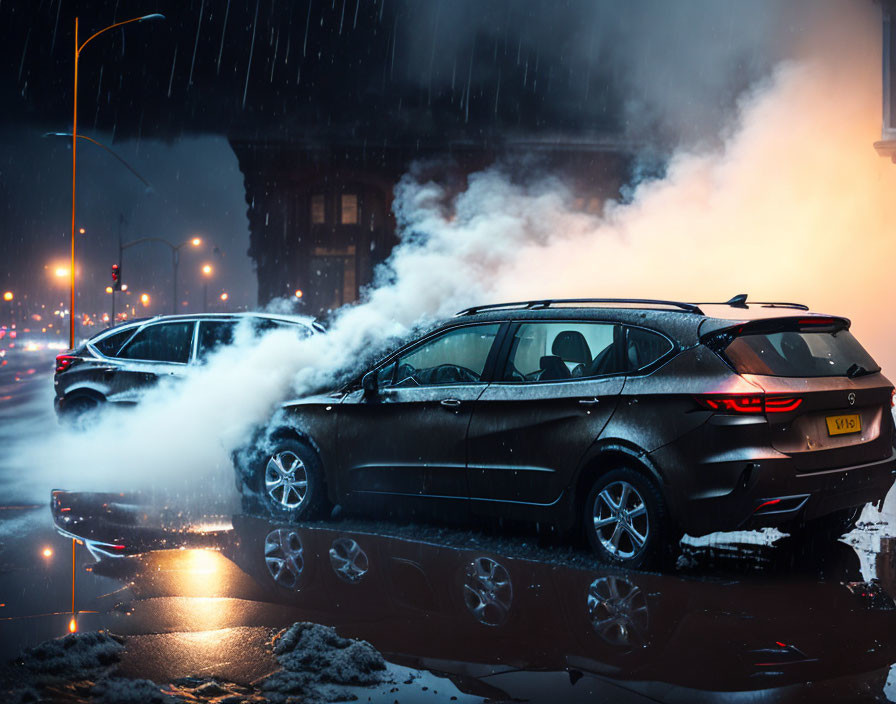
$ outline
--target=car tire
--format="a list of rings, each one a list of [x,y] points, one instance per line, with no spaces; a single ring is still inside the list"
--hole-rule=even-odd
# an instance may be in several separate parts
[[[790,534],[792,541],[802,543],[819,541],[825,543],[836,542],[840,537],[854,529],[864,507],[855,507],[840,510],[817,519],[795,524],[784,529]]]
[[[325,515],[327,507],[327,497],[322,466],[316,451],[306,441],[292,438],[275,440],[273,449],[262,456],[255,474],[255,488],[261,504],[267,514],[276,519],[294,521],[313,519]]]
[[[81,430],[88,428],[96,421],[96,414],[104,402],[92,396],[80,395],[63,400],[58,417],[59,423],[72,429]]]
[[[602,563],[630,568],[653,567],[661,565],[676,551],[681,535],[671,520],[662,494],[653,482],[642,474],[632,469],[623,467],[601,474],[594,482],[585,501],[583,520],[585,532],[591,546]]]

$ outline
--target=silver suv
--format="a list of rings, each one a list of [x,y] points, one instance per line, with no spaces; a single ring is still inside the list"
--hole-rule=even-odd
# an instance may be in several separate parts
[[[169,315],[129,322],[101,332],[76,348],[57,355],[54,381],[55,393],[54,407],[61,421],[82,420],[86,414],[108,403],[136,404],[144,392],[164,377],[182,375],[193,364],[200,362],[217,347],[232,343],[235,327],[245,320],[258,332],[284,327],[293,328],[302,337],[322,332],[323,328],[311,317],[255,313]]]

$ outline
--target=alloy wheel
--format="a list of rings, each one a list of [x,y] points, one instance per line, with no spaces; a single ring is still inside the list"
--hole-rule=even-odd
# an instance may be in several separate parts
[[[646,643],[649,626],[647,601],[644,593],[640,588],[623,578],[612,575],[596,579],[589,585],[587,596],[587,608],[593,629],[610,645],[629,648],[643,647]]]
[[[306,469],[304,463],[293,451],[287,450],[274,454],[267,463],[264,476],[265,490],[268,496],[279,509],[293,510],[299,507],[304,500],[308,489],[308,481]]]
[[[337,576],[350,583],[358,583],[368,571],[369,567],[368,557],[355,540],[347,538],[341,538],[334,541],[329,551],[331,565]]]
[[[297,589],[304,569],[304,562],[303,547],[299,535],[294,531],[286,529],[276,529],[266,536],[264,544],[264,551],[265,563],[269,572],[275,583],[288,589]]]
[[[647,507],[643,497],[636,487],[624,480],[618,480],[609,484],[601,490],[595,498],[593,509],[593,518],[595,533],[602,547],[613,557],[624,559],[632,558],[643,549],[650,535],[650,525]]]
[[[465,571],[463,589],[465,603],[469,611],[480,623],[490,626],[498,626],[504,623],[510,610],[513,598],[512,584],[508,570],[495,560],[483,556],[476,559],[468,565]]]

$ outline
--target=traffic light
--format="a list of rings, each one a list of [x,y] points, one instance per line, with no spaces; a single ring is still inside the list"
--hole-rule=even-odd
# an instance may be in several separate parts
[[[114,290],[120,291],[122,286],[121,269],[119,264],[113,264],[111,268],[113,286]]]

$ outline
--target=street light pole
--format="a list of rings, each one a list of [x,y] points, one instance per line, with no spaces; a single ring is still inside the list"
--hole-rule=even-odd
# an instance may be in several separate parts
[[[76,16],[74,34],[74,98],[72,140],[72,201],[71,224],[70,259],[70,321],[69,346],[72,350],[75,345],[75,247],[76,188],[76,166],[77,132],[78,82],[78,68],[80,51],[78,34],[79,20]]]
[[[177,281],[178,277],[179,251],[180,247],[172,247],[173,280],[172,313],[173,314],[177,314]]]
[[[180,249],[189,244],[194,247],[198,247],[202,244],[202,240],[198,237],[194,237],[181,243],[176,245],[163,238],[151,237],[143,238],[124,244],[121,243],[121,239],[119,236],[119,269],[121,270],[122,251],[135,245],[147,242],[156,242],[164,244],[172,250],[172,313],[177,313],[177,284],[179,261],[179,255]]]
[[[75,336],[75,231],[76,209],[76,162],[77,140],[78,86],[78,70],[80,53],[90,41],[99,35],[113,28],[134,22],[155,19],[164,19],[163,15],[156,13],[134,18],[113,24],[95,33],[82,43],[79,43],[79,18],[75,17],[74,44],[74,85],[72,143],[72,198],[71,221],[70,264],[70,320],[69,343],[70,348],[74,348]]]
[[[203,299],[203,311],[204,313],[208,311],[208,283],[213,271],[212,265],[204,264],[201,270],[204,276]]]

